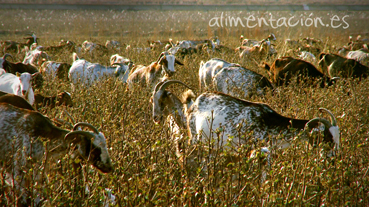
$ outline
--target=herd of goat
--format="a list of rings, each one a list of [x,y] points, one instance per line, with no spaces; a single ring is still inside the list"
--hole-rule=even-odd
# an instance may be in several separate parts
[[[81,54],[92,54],[96,51],[121,51],[121,44],[116,41],[108,41],[103,45],[87,41],[78,46],[71,41],[62,41],[58,46],[38,46],[37,37],[33,34],[23,43],[12,41],[4,41],[0,43],[4,54],[0,61],[0,160],[4,161],[8,184],[15,187],[20,203],[25,204],[29,203],[26,198],[28,184],[24,169],[32,168],[32,163],[42,163],[46,149],[42,141],[36,138],[41,137],[51,140],[48,154],[51,158],[48,162],[59,158],[66,153],[71,142],[76,145],[75,155],[84,159],[104,173],[113,172],[113,166],[107,149],[105,136],[89,123],[76,123],[71,131],[60,128],[49,118],[36,111],[42,108],[62,105],[73,106],[71,94],[67,92],[62,92],[52,97],[46,97],[33,91],[42,87],[45,76],[69,81],[74,86],[89,87],[106,78],[115,78],[125,83],[128,90],[134,90],[137,84],[149,87],[151,91],[152,117],[155,123],[169,126],[173,133],[173,140],[178,146],[184,131],[188,132],[191,146],[201,142],[206,143],[215,136],[215,129],[222,129],[215,144],[216,148],[238,147],[247,141],[239,139],[237,127],[242,126],[243,133],[251,134],[255,140],[268,140],[269,147],[276,146],[282,149],[288,147],[292,138],[298,135],[313,145],[315,141],[310,132],[314,129],[322,130],[323,141],[331,145],[330,155],[334,155],[340,146],[340,133],[335,116],[327,109],[321,108],[331,119],[313,118],[308,120],[296,119],[281,115],[264,103],[252,102],[237,98],[264,94],[265,90],[288,84],[294,79],[324,87],[332,85],[339,79],[352,78],[367,78],[369,71],[368,65],[369,57],[367,42],[359,37],[354,41],[350,36],[350,42],[335,53],[322,53],[319,45],[322,41],[311,38],[305,38],[301,40],[285,40],[284,44],[299,51],[299,58],[287,57],[276,58],[271,66],[264,62],[261,66],[269,73],[269,78],[232,62],[216,58],[201,62],[199,69],[199,91],[207,91],[196,97],[191,90],[185,92],[182,99],[169,91],[168,86],[178,84],[190,89],[191,87],[179,80],[170,80],[175,71],[175,65],[183,65],[179,58],[185,55],[205,52],[211,54],[222,54],[222,52],[237,52],[240,58],[248,58],[253,61],[259,57],[276,57],[277,52],[274,47],[275,35],[271,34],[261,41],[246,39],[241,35],[241,45],[234,49],[221,45],[218,38],[202,40],[185,40],[174,43],[172,39],[165,41],[149,41],[149,48],[136,48],[126,45],[125,49],[137,52],[148,52],[152,50],[165,51],[149,65],[139,65],[117,54],[111,56],[110,66],[90,62],[77,56]],[[69,52],[73,60],[72,64],[52,61],[48,53],[59,51]],[[10,52],[25,54],[23,62],[15,62]],[[310,62],[318,60],[319,69]],[[181,156],[182,150],[177,146],[177,155]],[[269,152],[269,148],[263,148],[264,152]],[[282,133],[285,139],[278,139]],[[20,176],[25,179],[12,179]],[[207,92],[212,88],[216,92]]]

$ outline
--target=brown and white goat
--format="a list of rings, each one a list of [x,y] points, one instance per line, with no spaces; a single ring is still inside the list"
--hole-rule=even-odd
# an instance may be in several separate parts
[[[130,74],[127,80],[128,86],[130,90],[134,86],[132,85],[139,83],[139,84],[153,87],[160,81],[160,77],[162,77],[164,73],[164,78],[170,77],[176,72],[175,69],[174,64],[183,65],[180,61],[175,58],[175,56],[167,52],[163,52],[156,61],[147,66],[141,65],[134,67],[137,69],[132,69],[134,72]]]
[[[16,51],[19,53],[20,53],[21,49],[22,48],[26,46],[29,47],[34,43],[37,43],[37,40],[40,38],[37,38],[35,34],[31,34],[33,35],[22,38],[27,40],[26,41],[25,43],[20,43],[15,41],[9,40],[4,41],[0,42],[1,48],[3,48],[3,50],[4,54],[11,50]]]
[[[196,144],[197,142],[208,143],[214,143],[215,148],[229,148],[230,146],[237,147],[249,139],[262,140],[270,141],[270,145],[275,144],[281,148],[287,148],[290,144],[290,140],[299,134],[304,139],[309,140],[309,144],[314,144],[315,140],[308,133],[314,128],[318,127],[321,122],[324,126],[323,141],[332,144],[338,151],[340,141],[339,129],[335,118],[331,112],[326,109],[319,109],[328,113],[331,118],[331,122],[323,118],[316,118],[308,120],[290,118],[279,114],[266,104],[243,100],[221,93],[204,93],[197,97],[189,109],[184,110],[185,106],[178,99],[173,97],[176,96],[165,89],[174,82],[189,87],[182,82],[173,80],[158,84],[152,96],[153,114],[153,119],[155,123],[159,123],[166,118],[169,114],[173,116],[178,126],[188,130],[191,143]],[[239,134],[253,134],[249,137],[240,137]],[[280,135],[284,135],[282,139],[277,139]],[[233,140],[228,138],[233,136]]]
[[[41,50],[46,52],[53,53],[71,52],[75,52],[75,43],[71,41],[67,40],[69,41],[62,41],[59,45],[51,46],[46,46],[41,48]]]
[[[46,174],[49,168],[50,160],[62,158],[68,152],[70,143],[74,143],[77,147],[75,153],[82,158],[105,174],[111,172],[113,168],[106,144],[105,136],[89,123],[79,123],[75,125],[72,131],[66,130],[53,125],[50,119],[35,111],[19,108],[6,103],[0,103],[0,138],[0,159],[3,164],[3,168],[6,173],[6,181],[10,184],[14,184],[15,192],[19,205],[29,205],[27,199],[29,193],[26,189],[33,184],[30,184],[32,177],[38,182],[42,182],[42,173],[38,170],[45,161]],[[93,131],[82,131],[77,129],[80,127],[86,127]],[[49,141],[47,151],[45,148],[43,139]],[[28,175],[31,171],[34,175]]]
[[[40,94],[35,94],[35,103],[34,101],[35,108],[39,109],[43,107],[47,107],[51,109],[56,107],[57,106],[65,105],[64,106],[72,107],[73,106],[73,102],[70,93],[66,92],[62,92],[55,96],[44,96]]]
[[[11,73],[15,75],[18,73],[25,73],[25,72],[29,73],[34,76],[32,80],[32,82],[33,88],[38,89],[42,88],[43,82],[44,80],[42,76],[34,65],[30,64],[25,64],[21,62],[14,63],[7,60],[6,59],[7,57],[11,57],[13,58],[10,54],[6,53],[1,59],[0,57],[0,68],[3,68],[6,72]]]
[[[65,62],[47,61],[41,65],[40,70],[41,73],[52,78],[53,79],[56,77],[61,80],[68,80],[68,74],[70,67],[71,69],[71,64]]]
[[[239,55],[240,58],[247,56],[248,57],[252,56],[250,57],[260,58],[258,59],[265,57],[267,54],[268,56],[269,46],[267,42],[262,42],[261,45],[256,45],[251,47],[249,46],[241,46],[239,50],[242,50]],[[236,50],[237,52],[237,47]]]

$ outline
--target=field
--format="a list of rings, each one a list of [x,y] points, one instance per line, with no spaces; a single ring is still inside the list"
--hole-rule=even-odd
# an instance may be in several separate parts
[[[48,80],[37,94],[54,95],[61,91],[70,91],[75,105],[70,108],[41,109],[41,113],[49,117],[71,122],[65,111],[69,112],[76,122],[89,122],[105,134],[115,169],[111,174],[103,174],[88,165],[83,165],[81,177],[73,170],[74,162],[68,154],[54,166],[44,183],[33,183],[32,188],[44,193],[43,206],[102,206],[106,201],[107,187],[114,194],[116,206],[369,206],[369,80],[340,80],[336,85],[325,88],[294,84],[270,91],[264,96],[247,97],[248,101],[265,102],[282,115],[303,119],[325,116],[317,108],[328,108],[336,117],[340,128],[341,145],[336,157],[328,158],[322,154],[324,146],[320,145],[314,148],[295,140],[293,147],[282,151],[276,149],[265,181],[261,183],[262,160],[249,158],[252,142],[237,151],[235,159],[230,159],[227,151],[216,151],[216,158],[201,162],[200,157],[209,158],[208,146],[198,146],[197,165],[182,167],[184,163],[175,156],[175,148],[166,127],[155,125],[152,119],[152,106],[149,101],[151,94],[149,88],[138,88],[128,91],[122,82],[110,79],[87,89],[77,86],[73,91],[70,83],[60,80]],[[300,39],[304,37],[313,37],[323,40],[322,52],[333,52],[347,43],[349,35],[362,35],[364,39],[368,34],[369,12],[260,12],[230,11],[224,12],[223,16],[245,17],[249,16],[278,18],[295,16],[296,18],[321,17],[323,22],[331,24],[330,20],[335,14],[341,19],[333,25],[343,24],[336,29],[330,25],[326,27],[302,26],[273,28],[265,26],[250,28],[239,26],[209,27],[209,22],[213,17],[220,16],[222,12],[186,11],[105,11],[11,10],[1,10],[0,41],[9,39],[22,42],[26,33],[35,32],[43,46],[57,45],[62,38],[80,44],[87,39],[104,45],[107,40],[116,40],[134,47],[147,47],[147,40],[163,40],[202,39],[218,36],[222,44],[234,48],[238,46],[241,33],[247,38],[262,39],[272,32],[278,37],[275,46],[278,53],[276,57],[257,59],[257,63],[272,63],[275,58],[286,55],[288,49],[284,44],[284,39]],[[236,53],[193,54],[180,59],[185,66],[176,66],[177,73],[171,79],[180,80],[194,88],[199,96],[198,71],[200,62],[215,57],[238,63],[267,77],[266,71],[249,58],[240,59]],[[118,54],[131,59],[136,64],[148,64],[157,59],[162,51],[152,51],[148,54],[122,51]],[[79,56],[89,61],[108,65],[110,56],[118,51],[110,51],[92,56],[88,54]],[[72,63],[72,53],[51,54],[52,60]],[[179,86],[173,86],[168,89],[179,96],[186,88]],[[2,181],[0,191],[0,206],[5,205]],[[12,53],[16,61],[22,61],[24,54]],[[346,14],[349,27],[345,29],[342,19]],[[190,154],[188,146],[184,153]],[[261,141],[257,146],[266,146]],[[69,124],[61,126],[70,129]],[[38,197],[31,194],[32,199]]]

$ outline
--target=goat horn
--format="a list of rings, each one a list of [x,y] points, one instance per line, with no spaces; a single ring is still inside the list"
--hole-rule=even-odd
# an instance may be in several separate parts
[[[78,122],[80,123],[75,124],[73,128],[73,131],[77,131],[76,130],[79,126],[83,126],[87,127],[93,131],[94,133],[99,134],[99,131],[92,125],[88,123],[82,122]]]
[[[192,90],[194,90],[186,84],[180,81],[176,80],[169,80],[162,84],[158,90],[158,91],[161,90],[165,90],[170,84],[177,83],[181,84]]]
[[[160,87],[165,81],[164,79],[163,81],[162,81],[156,84],[158,85],[155,86],[154,93],[155,94],[157,92]]]
[[[323,108],[319,108],[320,111],[323,112],[325,111],[326,112],[330,115],[331,119],[330,117],[332,124],[331,122],[332,126],[337,126],[337,121],[335,117],[332,112],[331,112],[327,109]]]
[[[66,134],[64,138],[66,140],[73,140],[76,136],[81,135],[86,137],[90,139],[94,137],[94,135],[90,132],[85,131],[81,131],[77,130],[78,131],[73,131]],[[81,140],[82,139],[78,138],[72,143],[77,143],[81,141]]]
[[[11,57],[14,62],[14,59],[12,55],[8,53],[6,53],[6,55],[5,53],[3,57],[4,61],[9,55]]]
[[[160,60],[165,54],[166,53],[162,52],[159,57],[157,61],[156,60],[157,64]]]
[[[315,128],[310,125],[315,124],[319,122],[323,123],[325,127],[325,129],[329,129],[332,126],[330,122],[327,120],[323,118],[316,118],[312,119],[308,122],[305,125],[305,130],[306,128],[310,129]]]

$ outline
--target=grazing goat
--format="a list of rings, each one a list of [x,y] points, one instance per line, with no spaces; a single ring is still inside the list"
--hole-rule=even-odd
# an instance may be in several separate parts
[[[43,107],[47,107],[51,109],[54,108],[56,107],[54,106],[60,106],[62,105],[71,107],[73,106],[73,102],[70,93],[66,92],[62,92],[55,96],[50,96],[46,97],[40,94],[35,94],[35,103],[34,101],[35,108],[39,109]]]
[[[319,56],[320,62],[319,60],[319,65],[321,69],[323,72],[331,77],[352,78],[367,78],[369,75],[369,67],[368,67],[353,59],[349,59],[341,56],[339,55],[327,53],[321,53]]]
[[[21,196],[19,204],[28,204],[26,199],[29,193],[26,190],[30,185],[31,178],[26,173],[33,167],[33,177],[38,182],[42,182],[40,174],[38,170],[45,161],[46,174],[49,167],[50,159],[58,159],[63,157],[68,151],[70,143],[74,143],[77,147],[77,151],[78,155],[104,173],[112,172],[113,168],[106,144],[105,136],[89,123],[79,123],[75,125],[72,131],[65,130],[55,126],[51,123],[50,119],[35,111],[19,108],[9,104],[4,103],[0,103],[0,137],[0,159],[4,164],[4,168],[7,173],[7,179],[13,183],[16,190],[16,195]],[[44,146],[44,142],[40,137],[49,141],[48,146],[47,157],[45,156],[46,150]],[[87,127],[93,132],[77,130],[79,127]]]
[[[312,145],[316,143],[313,137],[309,136],[309,132],[314,128],[318,127],[321,122],[324,126],[324,132],[323,141],[333,145],[339,151],[340,135],[336,119],[332,113],[326,109],[319,109],[328,113],[331,118],[331,122],[323,118],[316,118],[308,120],[290,118],[279,114],[266,104],[243,100],[221,93],[203,93],[195,100],[189,109],[184,110],[185,106],[172,94],[165,89],[173,83],[178,83],[188,87],[184,82],[171,80],[164,83],[158,83],[151,98],[153,107],[153,121],[158,124],[164,120],[168,114],[172,115],[178,126],[185,127],[188,131],[191,143],[196,144],[197,142],[214,143],[207,139],[214,139],[216,148],[226,147],[237,147],[251,137],[246,137],[241,139],[240,134],[247,134],[256,140],[264,140],[269,141],[281,148],[287,148],[290,144],[290,140],[299,134],[301,138],[309,140]],[[276,139],[281,135],[283,135],[282,139]],[[229,141],[232,145],[228,145]]]
[[[5,55],[1,58],[0,59],[0,68],[3,68],[6,72],[14,74],[18,73],[22,73],[26,72],[31,74],[35,76],[34,77],[32,80],[32,82],[33,88],[38,89],[42,88],[43,82],[44,80],[41,73],[39,73],[39,72],[35,66],[30,64],[25,64],[20,62],[14,63],[8,61],[5,59],[9,56],[13,58],[10,54],[3,54]]]
[[[93,83],[100,80],[104,78],[115,77],[119,77],[119,79],[125,79],[121,77],[129,76],[125,73],[129,73],[130,68],[132,65],[117,64],[113,66],[104,66],[100,64],[96,63],[92,63],[78,57],[76,53],[73,53],[73,62],[70,68],[68,76],[70,81],[74,84],[81,84],[86,87],[90,87]]]
[[[111,56],[110,60],[110,64],[113,65],[116,63],[123,64],[131,63],[131,60],[127,58],[125,58],[117,54],[115,54]]]
[[[269,47],[267,42],[262,42],[261,45],[256,45],[251,47],[247,46],[243,46],[243,47],[239,49],[242,50],[239,56],[241,58],[246,56],[247,57],[254,57],[260,59],[268,55]],[[236,49],[237,51],[237,48]]]
[[[298,78],[298,81],[303,81],[309,80],[306,78],[321,79],[320,87],[325,87],[326,85],[331,86],[336,78],[331,79],[331,78],[325,75],[320,71],[316,67],[310,63],[303,60],[297,59],[290,57],[281,57],[283,58],[276,59],[271,66],[265,63],[264,67],[267,71],[271,78],[273,83],[277,86],[288,85],[294,77]]]
[[[154,87],[159,80],[163,72],[164,74],[165,72],[165,77],[163,78],[170,77],[175,73],[175,69],[174,64],[183,65],[180,61],[175,58],[175,56],[167,52],[162,52],[157,60],[157,61],[151,63],[151,64],[147,66],[139,65],[141,66],[136,66],[137,69],[133,70],[135,71],[129,75],[127,82],[130,89],[132,88],[135,83],[139,83],[143,85]]]
[[[305,61],[310,62],[316,62],[316,58],[315,55],[307,51],[301,51],[298,56],[300,58]]]
[[[170,44],[171,42],[170,40],[164,41],[156,40],[158,41],[148,40],[148,44],[152,51],[153,50],[160,50],[164,49],[166,45]]]
[[[21,49],[19,48],[23,48],[25,46],[30,47],[33,43],[37,43],[37,39],[38,39],[35,34],[33,34],[30,36],[22,38],[28,40],[24,43],[21,43],[9,40],[8,40],[1,42],[0,43],[0,44],[3,49],[4,54],[11,50],[16,51],[19,53],[20,53]]]
[[[361,39],[361,35],[358,35],[356,39],[357,40],[353,40],[352,36],[349,36],[349,44],[348,42],[347,46],[343,46],[346,47],[348,50],[353,51],[358,50],[362,48],[363,48],[366,43]]]
[[[269,80],[263,76],[251,70],[241,67],[225,67],[220,70],[213,78],[213,84],[216,91],[238,97],[248,97],[254,95],[264,95],[265,91],[264,92],[265,88],[269,88],[273,89],[273,87]]]
[[[10,73],[5,73],[3,69],[0,69],[0,91],[1,91],[13,94],[20,96],[24,98],[32,105],[33,105],[34,101],[34,94],[31,82],[31,80],[35,76],[28,73],[24,73],[15,75]]]
[[[71,41],[67,40],[69,41],[61,41],[60,45],[52,46],[41,47],[40,50],[44,51],[45,52],[54,53],[71,52],[75,52],[75,43]]]
[[[31,47],[29,50],[28,47],[25,48],[26,52],[25,59],[24,57],[23,63],[25,64],[29,64],[37,66],[41,66],[41,65],[44,61],[49,60],[51,59],[49,55],[45,52],[41,50],[41,47],[37,47],[37,45],[31,45]],[[34,46],[35,48],[32,47]]]
[[[251,46],[251,47],[253,46],[260,45],[265,41],[275,41],[276,39],[275,35],[272,32],[268,37],[260,41],[252,39],[245,39],[243,35],[240,36],[240,41],[242,46]]]
[[[104,45],[103,45],[96,43],[90,42],[86,40],[82,44],[82,49],[81,47],[82,52],[86,53],[88,52],[91,56],[95,54],[97,51],[101,51],[105,53],[109,52],[108,51],[108,48]]]
[[[47,61],[43,63],[40,68],[40,72],[45,75],[52,78],[53,79],[57,78],[56,77],[61,80],[68,80],[68,74],[70,67],[71,69],[71,64],[65,62]]]
[[[119,42],[115,40],[107,40],[105,44],[105,47],[109,50],[115,50],[119,51],[120,49],[120,42]]]
[[[203,88],[207,88],[210,87],[213,83],[213,79],[215,76],[222,68],[234,66],[235,67],[240,67],[240,65],[236,63],[230,63],[222,59],[217,58],[213,58],[208,61],[204,63],[205,62],[201,61],[199,71],[199,84],[200,92]]]
[[[348,52],[346,56],[346,58],[353,59],[359,62],[364,65],[368,66],[369,68],[369,53],[368,48],[365,44],[366,47],[363,48],[359,50],[353,51]]]

